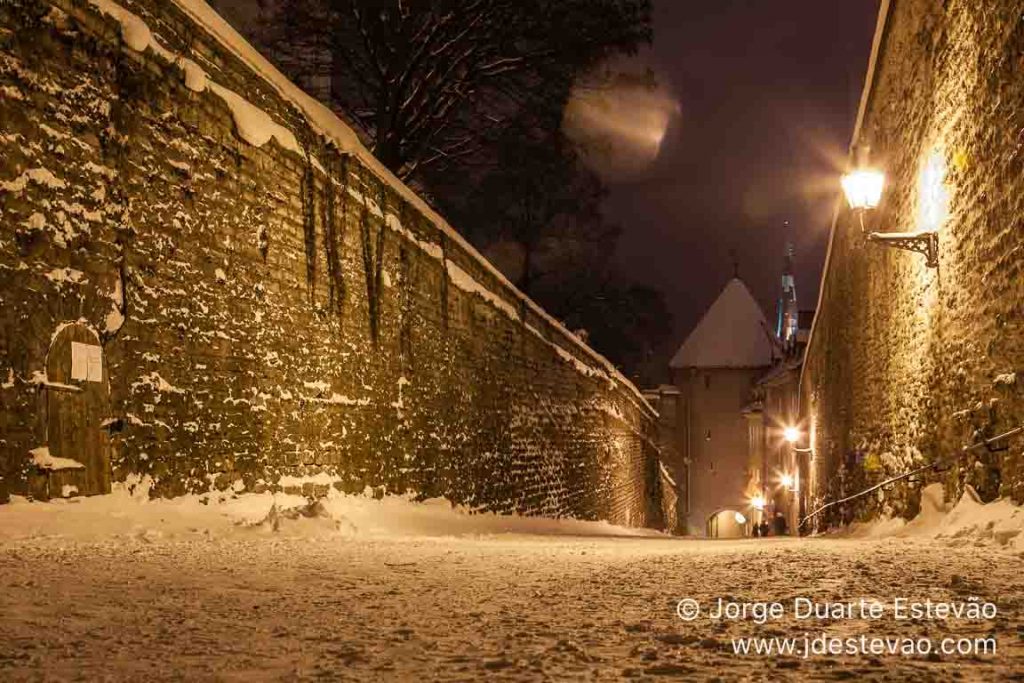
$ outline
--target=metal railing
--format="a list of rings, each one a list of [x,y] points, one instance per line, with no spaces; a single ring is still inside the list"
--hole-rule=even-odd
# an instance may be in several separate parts
[[[896,482],[903,480],[930,470],[936,470],[954,460],[961,458],[970,453],[982,448],[992,451],[1005,450],[993,446],[999,442],[1013,437],[1024,432],[1024,425],[1022,425],[989,439],[964,447],[952,458],[941,458],[915,469],[887,479],[864,490],[839,500],[833,501],[819,507],[801,519],[798,528],[802,528],[807,521],[830,508],[862,497]]]

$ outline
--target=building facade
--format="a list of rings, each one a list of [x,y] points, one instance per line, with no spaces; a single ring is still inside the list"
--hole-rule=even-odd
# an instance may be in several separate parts
[[[672,372],[675,421],[674,438],[677,446],[673,453],[663,452],[663,458],[681,483],[681,494],[677,505],[681,527],[691,534],[726,537],[746,535],[748,509],[747,480],[749,453],[748,425],[743,410],[759,377],[771,366],[776,351],[772,333],[760,307],[741,279],[732,278],[672,359],[670,366]]]
[[[770,533],[796,533],[809,505],[810,456],[800,415],[800,376],[803,356],[814,315],[812,311],[799,311],[792,265],[794,252],[792,245],[787,245],[780,283],[775,326],[770,328],[757,302],[739,277],[731,280],[676,353],[671,363],[673,383],[645,393],[659,411],[659,447],[677,497],[677,532],[720,538],[758,535],[766,522]]]

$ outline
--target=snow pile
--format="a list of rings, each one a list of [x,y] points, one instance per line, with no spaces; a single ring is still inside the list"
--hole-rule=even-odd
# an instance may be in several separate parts
[[[51,189],[66,189],[66,183],[62,180],[56,177],[52,172],[45,168],[32,168],[21,173],[18,178],[11,181],[6,181],[0,182],[0,189],[13,193],[18,193],[26,189],[30,181]]]
[[[209,79],[206,73],[200,66],[190,59],[179,55],[177,60],[177,64],[184,74],[184,82],[187,88],[195,92],[204,92],[209,84]]]
[[[113,18],[120,24],[122,39],[133,50],[142,52],[153,44],[153,36],[148,26],[141,18],[120,6],[110,0],[90,0],[90,4],[103,13]]]
[[[85,465],[73,459],[53,456],[46,445],[31,450],[33,464],[40,469],[58,471],[72,469],[85,469]]]
[[[1008,499],[1003,498],[987,504],[981,502],[973,488],[969,486],[960,500],[949,512],[942,521],[935,536],[941,539],[947,539],[950,545],[993,545],[1005,546],[1011,549],[1024,550],[1024,508],[1015,505]]]
[[[14,496],[10,505],[0,506],[0,542],[36,538],[55,537],[79,540],[132,537],[150,540],[165,538],[224,537],[242,534],[275,533],[291,536],[339,536],[343,538],[472,537],[514,534],[569,536],[660,536],[657,531],[619,527],[608,523],[484,513],[475,515],[463,507],[453,507],[446,499],[432,499],[417,503],[411,496],[392,496],[376,499],[369,495],[345,495],[332,490],[327,497],[312,501],[303,496],[278,493],[235,494],[230,491],[188,495],[172,499],[149,499],[150,479],[136,477],[128,482],[115,485],[110,495],[35,503]]]
[[[927,536],[936,534],[943,523],[949,509],[944,499],[944,490],[941,484],[936,483],[923,488],[921,496],[920,511],[916,517],[905,525],[904,532],[908,535]]]
[[[1024,551],[1024,507],[1015,505],[1008,499],[1002,498],[987,504],[982,502],[974,489],[968,486],[958,502],[951,506],[945,502],[942,484],[935,483],[922,490],[921,511],[910,523],[898,518],[883,517],[871,522],[853,524],[844,531],[843,535],[853,538],[925,538],[936,539],[950,546],[962,546],[967,545],[1004,547],[1010,550]]]
[[[246,142],[256,147],[261,147],[273,137],[285,149],[301,154],[301,149],[293,133],[273,120],[270,115],[233,91],[210,81],[205,81],[206,87],[225,102],[231,112],[239,136]],[[186,79],[191,78],[194,86],[198,85],[198,76],[193,72],[185,71]]]
[[[105,317],[104,327],[106,334],[112,334],[120,330],[125,321],[124,310],[124,295],[122,283],[119,277],[115,282],[115,288],[110,297],[113,305]]]
[[[144,52],[149,49],[181,70],[186,87],[195,92],[202,92],[208,89],[225,102],[232,114],[239,136],[250,145],[261,147],[274,137],[282,147],[298,154],[303,153],[291,131],[274,121],[270,115],[233,91],[211,81],[205,71],[185,55],[178,55],[165,48],[153,35],[151,30],[144,20],[111,0],[90,0],[90,4],[102,13],[112,18],[120,24],[122,38],[128,47],[138,52]]]
[[[883,538],[895,535],[906,527],[907,523],[905,519],[884,515],[876,519],[866,522],[854,522],[837,534],[846,537],[860,539],[872,539]]]
[[[997,386],[1006,386],[1008,387],[1016,385],[1017,381],[1017,374],[1013,372],[998,375],[992,383]]]

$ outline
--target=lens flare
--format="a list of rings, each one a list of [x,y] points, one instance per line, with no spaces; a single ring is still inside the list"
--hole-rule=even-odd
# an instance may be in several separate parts
[[[658,156],[670,123],[679,112],[679,105],[662,87],[653,82],[653,78],[624,74],[610,75],[606,72],[599,77],[589,77],[575,86],[563,114],[563,131],[580,149],[585,163],[606,179],[622,179],[637,175],[649,167]]]

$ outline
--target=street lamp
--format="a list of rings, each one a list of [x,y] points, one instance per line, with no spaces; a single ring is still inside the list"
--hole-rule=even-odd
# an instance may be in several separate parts
[[[783,437],[791,446],[792,451],[798,453],[808,453],[813,452],[813,448],[800,448],[795,445],[801,440],[803,435],[800,429],[795,426],[788,426],[783,429]]]
[[[864,229],[863,216],[864,212],[878,208],[885,182],[884,174],[878,170],[866,167],[861,167],[843,176],[841,182],[843,190],[850,208],[857,212],[860,218],[862,230]],[[933,229],[910,233],[887,233],[871,232],[867,237],[869,241],[886,246],[912,251],[925,255],[927,268],[936,268],[938,264],[938,233]]]
[[[781,485],[788,490],[793,490],[795,481],[793,475],[787,473],[781,474],[780,481]]]
[[[870,168],[861,168],[843,176],[841,182],[844,193],[851,208],[855,210],[867,210],[876,208],[879,204],[884,185],[885,178],[883,172]]]

